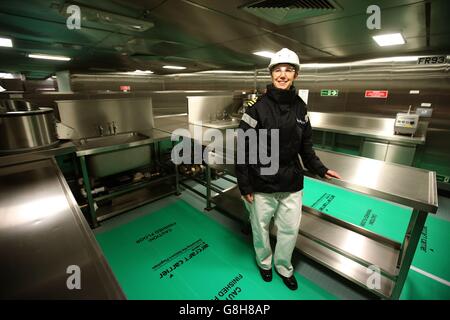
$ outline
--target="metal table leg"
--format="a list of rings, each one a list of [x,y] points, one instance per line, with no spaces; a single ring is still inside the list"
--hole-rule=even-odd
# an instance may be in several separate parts
[[[177,196],[181,195],[180,188],[180,176],[178,168],[178,165],[175,164],[175,173],[176,187],[176,191],[175,195]]]
[[[99,224],[97,220],[96,212],[92,195],[91,190],[88,171],[87,169],[85,156],[82,156],[78,159],[80,159],[81,168],[82,172],[83,182],[87,196],[87,198],[91,220],[93,227],[95,228],[99,226]]]
[[[415,252],[420,239],[421,235],[427,216],[427,212],[419,211],[414,209],[409,223],[407,233],[403,242],[404,246],[403,246],[401,255],[402,255],[398,276],[394,287],[391,295],[391,299],[399,299],[411,265]]]
[[[331,144],[330,149],[333,150],[334,150],[336,138],[336,135],[333,131],[331,134]]]
[[[209,165],[207,163],[206,165],[206,194],[206,206],[205,210],[209,211],[212,209],[211,204],[211,170]]]

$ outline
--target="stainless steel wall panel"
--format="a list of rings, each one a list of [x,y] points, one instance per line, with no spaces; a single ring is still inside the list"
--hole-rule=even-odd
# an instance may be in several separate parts
[[[164,90],[164,83],[162,79],[148,76],[129,75],[122,73],[124,74],[101,74],[97,75],[79,74],[72,74],[70,78],[72,90],[75,92],[87,92],[108,91],[115,92],[120,91],[120,86],[130,86],[131,91],[147,91]]]
[[[232,112],[233,101],[233,97],[231,94],[226,96],[188,96],[188,119],[189,123],[195,124],[202,123],[208,123],[213,121],[222,120],[224,112],[227,112],[230,116]]]
[[[84,100],[67,100],[57,101],[61,122],[70,127],[75,129],[78,138],[82,138],[100,136],[100,125],[103,129],[103,135],[112,134],[108,129],[113,120],[117,128],[117,133],[135,131],[153,128],[153,122],[152,99],[148,97],[146,98],[122,99],[106,99]]]

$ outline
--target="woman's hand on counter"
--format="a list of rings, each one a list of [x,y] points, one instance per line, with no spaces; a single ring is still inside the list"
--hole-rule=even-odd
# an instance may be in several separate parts
[[[342,179],[340,175],[336,172],[332,170],[328,170],[325,175],[326,178],[329,179],[333,178]]]
[[[253,201],[253,193],[251,193],[243,196],[244,200],[251,204]]]

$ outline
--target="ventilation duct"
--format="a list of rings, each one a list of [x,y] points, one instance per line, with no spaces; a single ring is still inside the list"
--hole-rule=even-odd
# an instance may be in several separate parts
[[[118,27],[124,29],[131,31],[143,32],[148,30],[154,27],[154,23],[149,21],[134,18],[120,15],[88,7],[71,4],[65,4],[61,9],[60,13],[65,16],[67,16],[67,9],[71,6],[77,6],[80,10],[81,19],[105,25]]]
[[[260,0],[258,1],[252,1],[245,4],[239,8],[258,17],[268,21],[277,25],[283,25],[300,21],[306,18],[318,16],[333,13],[341,9],[337,2],[332,0]]]

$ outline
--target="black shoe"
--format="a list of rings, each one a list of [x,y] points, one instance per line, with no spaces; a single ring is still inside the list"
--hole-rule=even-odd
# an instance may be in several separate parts
[[[272,281],[272,269],[267,270],[263,269],[258,266],[258,268],[260,272],[262,279],[266,282],[268,282]]]
[[[284,283],[289,289],[293,290],[297,290],[298,286],[297,280],[296,279],[294,275],[293,275],[289,277],[285,277],[280,274],[277,272],[278,274],[282,279]]]

